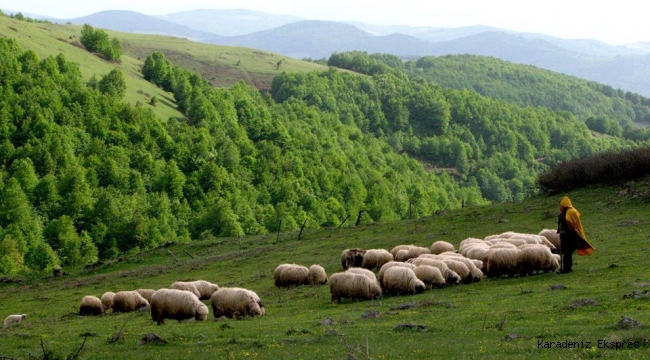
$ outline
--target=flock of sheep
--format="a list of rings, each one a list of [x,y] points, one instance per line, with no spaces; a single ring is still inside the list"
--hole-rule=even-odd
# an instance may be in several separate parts
[[[344,299],[376,299],[384,295],[418,294],[426,290],[451,285],[481,281],[482,277],[523,276],[558,270],[560,262],[560,242],[555,230],[544,229],[538,235],[512,232],[489,236],[483,239],[469,238],[461,241],[457,250],[450,242],[436,241],[429,248],[413,245],[399,245],[390,250],[353,248],[345,249],[341,255],[342,272],[333,273],[328,277],[323,267],[319,265],[306,266],[295,264],[280,264],[273,271],[274,286],[282,288],[305,285],[315,286],[329,283],[332,302]],[[230,287],[222,287],[204,280],[182,282],[178,281],[163,289],[139,289],[131,291],[106,292],[99,298],[93,295],[83,296],[79,306],[79,315],[101,315],[110,310],[115,313],[150,309],[152,320],[159,325],[164,324],[164,319],[202,321],[207,319],[210,310],[201,300],[209,300],[215,317],[238,318],[265,315],[265,308],[257,294],[249,289]],[[4,328],[20,323],[27,315],[8,315],[4,321]]]
[[[489,236],[483,239],[469,238],[461,241],[458,250],[450,242],[436,241],[429,248],[413,245],[398,245],[390,250],[353,248],[345,249],[341,255],[341,264],[344,271],[331,274],[328,278],[321,266],[313,264],[310,268],[296,264],[281,264],[274,269],[274,282],[277,287],[324,284],[329,281],[331,300],[341,302],[342,299],[375,299],[385,295],[417,294],[429,289],[448,285],[465,284],[481,280],[483,276],[492,277],[525,275],[558,270],[560,263],[560,257],[557,253],[560,248],[559,238],[555,230],[544,229],[538,234],[530,234],[510,232]]]
[[[260,316],[265,314],[265,309],[258,295],[254,292],[245,288],[222,287],[204,280],[197,280],[188,282],[178,281],[173,283],[169,287],[156,290],[150,289],[139,289],[131,291],[105,292],[100,299],[92,294],[83,297],[79,306],[79,315],[101,315],[110,310],[115,313],[136,311],[144,309],[150,309],[152,320],[159,325],[164,324],[164,319],[171,319],[180,321],[193,319],[199,321],[203,321],[207,319],[209,312],[208,308],[201,300],[210,300],[215,318],[225,317],[230,318],[239,318],[247,316]]]

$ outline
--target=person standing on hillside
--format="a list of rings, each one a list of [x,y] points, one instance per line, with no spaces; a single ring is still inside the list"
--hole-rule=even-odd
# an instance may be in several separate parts
[[[568,196],[565,196],[560,202],[560,213],[558,217],[558,228],[557,232],[560,236],[561,252],[561,273],[567,273],[571,272],[573,263],[572,258],[573,252],[576,250],[579,256],[590,255],[596,250],[588,241],[584,232],[580,219],[580,214],[573,206]]]

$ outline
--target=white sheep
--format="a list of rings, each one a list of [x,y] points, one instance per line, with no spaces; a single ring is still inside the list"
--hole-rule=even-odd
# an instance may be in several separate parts
[[[194,283],[190,281],[176,281],[169,286],[170,289],[184,290],[189,291],[196,295],[196,296],[200,298],[201,294]]]
[[[219,286],[213,283],[203,280],[195,280],[188,283],[193,284],[196,288],[199,293],[199,300],[205,300],[210,299],[211,295],[217,290],[219,289]]]
[[[544,271],[542,272],[554,271],[559,268],[559,263],[553,255],[547,246],[540,244],[528,244],[519,248],[519,275],[530,275],[537,272]]]
[[[438,268],[441,272],[444,278],[447,285],[455,285],[461,283],[461,277],[455,272],[448,267],[448,266],[439,255],[429,254],[423,254],[417,258],[411,259],[407,262],[417,266],[426,265],[432,266]]]
[[[360,274],[368,277],[371,281],[375,282],[379,285],[380,284],[374,272],[370,270],[362,268],[351,268],[345,271],[347,273],[351,273]]]
[[[448,254],[441,254],[442,256],[446,255],[448,259],[458,261],[464,263],[467,267],[470,273],[471,277],[471,281],[474,282],[481,281],[484,274],[480,268],[476,266],[475,262],[473,262],[478,260],[473,260],[468,258],[461,255],[459,256]],[[479,261],[481,268],[483,262]],[[454,268],[453,270],[459,273]]]
[[[22,319],[26,318],[28,316],[25,314],[22,314],[18,315],[11,315],[7,316],[4,320],[3,327],[5,329],[15,324],[20,324]]]
[[[377,275],[377,279],[380,284],[382,284],[384,274],[387,269],[397,266],[398,267],[404,267],[412,269],[417,265],[408,262],[390,261],[382,266],[379,271]]]
[[[256,293],[250,290],[241,288],[232,288],[222,287],[213,293],[210,299],[215,319],[223,316],[229,318],[236,318],[260,316],[265,314],[264,307]]]
[[[137,292],[144,298],[149,302],[151,302],[151,299],[156,290],[152,289],[137,289],[133,291],[135,291]]]
[[[113,307],[113,301],[115,294],[116,293],[108,291],[103,294],[101,298],[102,308],[102,309],[104,313],[106,312]]]
[[[557,230],[553,229],[544,229],[540,231],[538,235],[545,237],[558,251],[561,251],[561,243],[559,233],[557,233]]]
[[[118,291],[113,298],[113,312],[130,312],[145,308],[149,306],[149,302],[136,291]]]
[[[418,279],[420,279],[423,283],[431,288],[436,287],[443,287],[446,283],[444,278],[441,272],[438,268],[428,265],[419,265],[421,266],[416,266],[413,270]]]
[[[342,299],[360,299],[367,300],[380,298],[382,295],[382,290],[378,283],[372,280],[366,275],[354,273],[346,271],[347,272],[336,273],[332,274],[329,279],[329,283],[332,302],[337,301],[340,303]]]
[[[442,260],[448,267],[451,270],[460,276],[462,283],[468,284],[472,282],[473,278],[471,273],[467,265],[459,260],[448,258],[443,258]]]
[[[206,320],[209,312],[207,306],[201,302],[197,296],[191,292],[183,290],[171,289],[158,289],[153,295],[150,303],[152,320],[156,322],[160,325],[164,324],[164,319],[172,319],[180,321],[190,319],[194,319],[200,321]]]
[[[444,252],[455,252],[455,250],[454,245],[448,242],[444,241],[436,241],[431,245],[430,250],[431,254],[440,254]]]
[[[484,265],[485,269],[485,273],[488,277],[511,276],[518,273],[519,254],[520,250],[516,248],[492,248],[486,253]]]
[[[379,269],[386,263],[394,260],[393,255],[388,251],[384,249],[370,249],[366,250],[361,267],[367,269],[371,270],[375,268]]]
[[[88,295],[83,297],[80,303],[79,308],[79,315],[84,316],[88,315],[93,316],[98,315],[102,315],[103,311],[103,306],[100,298],[92,295]]]
[[[276,287],[287,287],[305,285],[309,285],[309,277],[308,279],[309,269],[303,265],[291,264],[281,264],[276,267],[273,274],[274,278],[274,283]]]
[[[314,264],[309,267],[308,272],[308,283],[313,286],[318,285],[322,285],[327,283],[328,278],[325,270],[321,265]]]
[[[414,294],[421,293],[426,289],[425,283],[418,279],[413,269],[404,267],[394,266],[389,268],[384,272],[381,284],[384,292],[397,295],[404,294]]]

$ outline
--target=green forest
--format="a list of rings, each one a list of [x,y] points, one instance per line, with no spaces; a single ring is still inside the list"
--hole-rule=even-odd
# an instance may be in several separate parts
[[[84,266],[169,243],[223,236],[235,237],[309,228],[349,226],[360,213],[364,223],[424,217],[441,210],[521,199],[538,191],[536,177],[541,171],[562,161],[592,155],[598,152],[647,144],[647,138],[595,133],[580,116],[565,109],[523,105],[464,89],[454,89],[408,73],[409,66],[389,55],[345,54],[326,72],[284,73],[273,80],[271,92],[262,92],[242,82],[228,88],[215,88],[197,74],[173,65],[161,52],[154,52],[144,60],[141,76],[171,93],[184,118],[157,119],[152,110],[156,103],[132,105],[122,100],[126,84],[119,69],[84,80],[78,64],[68,61],[63,54],[43,59],[9,39],[0,39],[0,274],[17,275],[70,266]],[[616,105],[648,106],[617,97]],[[367,61],[366,68],[349,66],[346,62]],[[360,73],[337,70],[335,66],[354,70]]]

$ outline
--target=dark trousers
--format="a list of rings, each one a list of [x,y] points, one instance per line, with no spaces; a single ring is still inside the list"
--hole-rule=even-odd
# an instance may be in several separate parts
[[[576,242],[574,238],[569,234],[561,234],[560,238],[561,244],[562,261],[561,268],[562,272],[568,272],[572,271],[572,266],[573,264],[572,257],[576,247]]]

